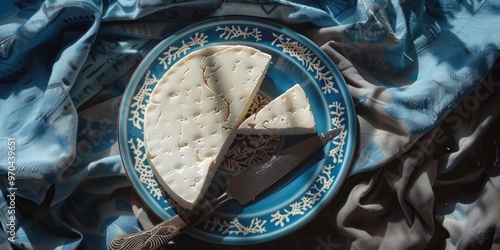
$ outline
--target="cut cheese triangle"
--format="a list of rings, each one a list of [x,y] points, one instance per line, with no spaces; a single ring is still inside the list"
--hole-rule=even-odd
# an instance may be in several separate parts
[[[243,46],[228,46],[223,45],[204,48],[189,54],[173,65],[168,70],[153,89],[145,111],[144,132],[147,155],[152,169],[159,182],[168,194],[184,208],[192,209],[203,196],[224,156],[236,134],[237,128],[241,123],[262,82],[270,62],[271,56],[251,47]]]
[[[284,135],[316,133],[316,125],[310,104],[304,91],[299,84],[297,84],[273,100],[258,112],[245,119],[238,129],[238,133],[243,134],[261,134]]]

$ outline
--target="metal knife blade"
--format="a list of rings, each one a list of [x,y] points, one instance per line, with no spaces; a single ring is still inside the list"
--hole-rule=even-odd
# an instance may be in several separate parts
[[[116,236],[111,242],[109,246],[109,250],[122,249],[147,249],[151,250],[156,249],[167,243],[191,227],[202,221],[212,214],[221,204],[231,199],[236,200],[239,204],[244,205],[251,201],[303,162],[341,132],[342,128],[336,128],[304,140],[276,153],[260,162],[241,171],[229,178],[225,193],[214,199],[206,199],[201,202],[193,209],[184,214],[174,216],[161,222],[150,229],[133,234]]]
[[[341,128],[336,128],[304,140],[285,149],[276,153],[256,164],[240,171],[229,179],[226,193],[229,197],[238,201],[241,205],[245,205],[288,173],[303,162],[341,132]]]

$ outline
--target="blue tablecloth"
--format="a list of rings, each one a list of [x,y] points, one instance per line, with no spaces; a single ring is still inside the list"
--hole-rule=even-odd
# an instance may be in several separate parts
[[[421,249],[479,249],[500,247],[499,143],[500,79],[498,59],[500,42],[500,2],[496,0],[474,0],[464,1],[442,0],[419,1],[345,0],[316,1],[288,0],[209,1],[205,0],[55,0],[37,1],[5,0],[0,5],[0,173],[2,177],[0,207],[0,249],[104,249],[114,236],[141,230],[155,222],[133,191],[122,167],[117,146],[117,116],[120,98],[134,69],[149,50],[160,41],[181,28],[207,18],[234,15],[254,16],[281,23],[308,37],[325,51],[343,74],[355,103],[359,127],[359,139],[351,172],[336,197],[317,219],[290,236],[257,246],[241,247],[219,246],[183,237],[166,247],[170,249]]]

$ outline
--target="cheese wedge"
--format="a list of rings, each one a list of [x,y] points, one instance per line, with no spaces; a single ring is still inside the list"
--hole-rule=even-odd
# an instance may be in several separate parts
[[[273,100],[258,112],[245,119],[238,129],[238,133],[243,134],[261,134],[284,135],[302,134],[315,133],[316,129],[316,123],[308,100],[306,94],[299,84],[297,84]]]
[[[205,193],[217,169],[236,134],[237,128],[241,123],[262,82],[270,62],[271,56],[251,47],[243,46],[231,46],[221,45],[204,48],[189,54],[173,65],[159,81],[153,90],[145,110],[144,133],[147,156],[154,174],[167,193],[184,208],[192,209]]]

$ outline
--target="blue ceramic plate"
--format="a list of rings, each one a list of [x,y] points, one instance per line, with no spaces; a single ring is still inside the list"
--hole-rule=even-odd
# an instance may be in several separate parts
[[[272,62],[259,93],[263,101],[274,98],[298,82],[303,87],[311,104],[317,125],[317,131],[322,132],[335,127],[343,127],[343,132],[297,171],[275,185],[250,204],[243,207],[234,202],[226,203],[212,216],[187,232],[192,236],[213,243],[239,245],[260,243],[272,240],[295,231],[310,221],[333,198],[347,174],[355,146],[356,128],[355,112],[351,98],[344,80],[336,67],[326,55],[314,44],[306,38],[287,28],[259,19],[241,18],[233,17],[212,19],[192,25],[172,35],[158,44],[143,60],[132,77],[123,97],[119,121],[119,144],[124,166],[133,186],[146,204],[162,219],[171,218],[178,210],[178,206],[162,189],[155,178],[146,158],[143,135],[144,110],[151,92],[157,82],[172,64],[188,54],[201,48],[224,44],[235,44],[251,46],[272,55]],[[250,137],[238,138],[251,148],[238,149],[230,153],[237,158],[229,159],[219,173],[228,173],[244,166],[240,162],[253,163],[247,156],[264,156],[270,152],[287,146],[304,136],[266,137]],[[219,190],[209,189],[213,193]]]

